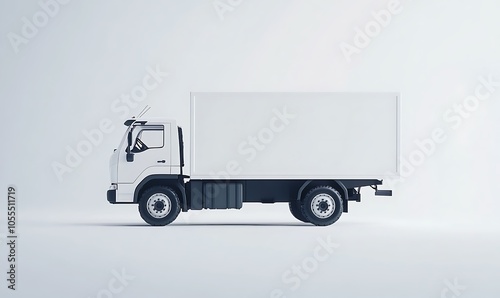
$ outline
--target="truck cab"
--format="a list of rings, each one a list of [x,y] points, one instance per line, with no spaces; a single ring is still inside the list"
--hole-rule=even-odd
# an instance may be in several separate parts
[[[113,203],[134,203],[134,193],[139,183],[149,176],[170,176],[174,178],[182,177],[183,157],[181,149],[183,147],[182,132],[182,128],[177,127],[175,120],[161,119],[142,120],[130,119],[123,124],[128,127],[118,147],[114,151],[110,159],[111,190],[109,200]]]

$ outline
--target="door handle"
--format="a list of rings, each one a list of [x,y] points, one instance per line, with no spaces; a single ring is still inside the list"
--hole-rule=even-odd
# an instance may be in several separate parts
[[[159,161],[156,162],[158,163],[164,163],[167,161],[163,160],[159,160]]]

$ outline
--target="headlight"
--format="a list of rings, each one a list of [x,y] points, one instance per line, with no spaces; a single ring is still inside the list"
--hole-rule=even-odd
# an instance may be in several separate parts
[[[116,190],[117,188],[117,184],[113,184],[115,183],[111,184],[109,190]]]

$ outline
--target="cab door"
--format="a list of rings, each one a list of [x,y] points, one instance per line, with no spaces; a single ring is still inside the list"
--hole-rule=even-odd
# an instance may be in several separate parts
[[[118,183],[133,183],[145,172],[157,174],[171,174],[171,163],[170,124],[164,124],[162,125],[138,125],[131,128],[130,135],[130,143],[126,139],[126,143],[119,154],[118,177]],[[127,161],[127,154],[130,156]]]

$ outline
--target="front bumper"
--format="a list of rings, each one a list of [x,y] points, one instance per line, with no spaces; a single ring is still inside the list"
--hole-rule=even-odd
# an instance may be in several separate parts
[[[107,199],[109,203],[114,204],[116,203],[116,188],[117,190],[116,184],[112,184],[110,188],[107,192]]]
[[[114,204],[116,203],[116,190],[108,190],[107,193],[107,199],[109,203]]]

